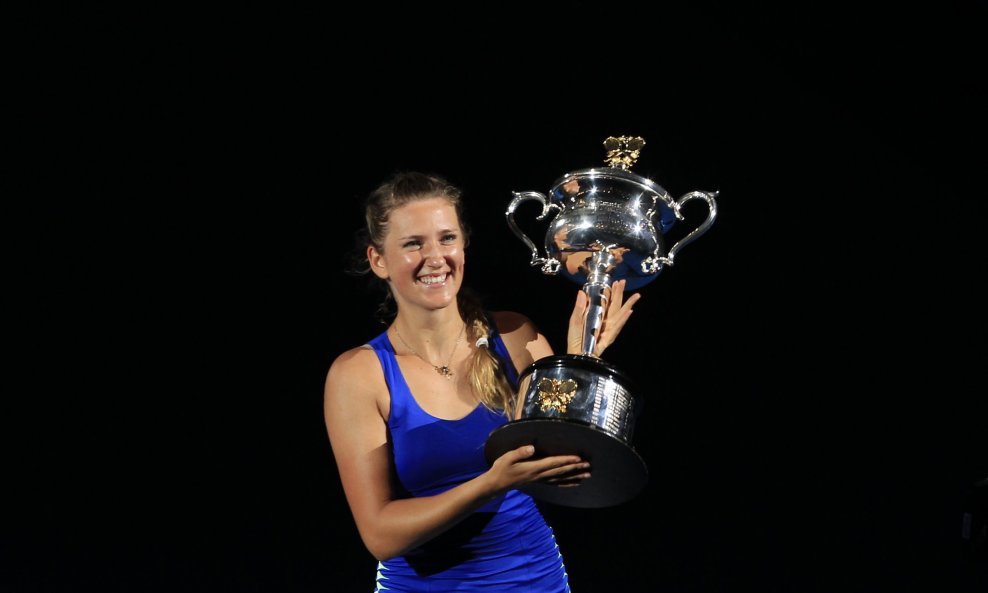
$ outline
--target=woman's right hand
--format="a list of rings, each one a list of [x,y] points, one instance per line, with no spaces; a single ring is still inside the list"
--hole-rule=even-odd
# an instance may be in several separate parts
[[[578,486],[591,475],[589,470],[590,464],[578,456],[572,455],[563,455],[534,458],[535,448],[529,444],[506,452],[494,461],[489,472],[499,493],[534,482],[543,482],[564,487]]]

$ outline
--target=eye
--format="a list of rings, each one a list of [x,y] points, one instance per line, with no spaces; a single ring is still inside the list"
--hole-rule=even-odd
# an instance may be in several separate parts
[[[421,241],[417,239],[412,239],[403,243],[402,247],[406,249],[411,248],[416,248],[421,246]]]
[[[454,233],[449,233],[444,235],[443,234],[442,241],[448,243],[455,242],[458,236]]]

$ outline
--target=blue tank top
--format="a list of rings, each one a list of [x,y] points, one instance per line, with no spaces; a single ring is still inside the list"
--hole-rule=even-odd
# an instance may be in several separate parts
[[[565,568],[553,534],[531,497],[517,490],[512,490],[487,504],[447,531],[407,554],[378,563],[377,591],[410,592],[456,592],[569,593]],[[460,420],[444,420],[432,416],[419,407],[398,366],[392,344],[385,332],[369,342],[381,362],[390,394],[390,415],[387,422],[400,497],[435,495],[473,478],[490,469],[483,452],[489,432],[508,421],[505,416],[480,404]],[[502,339],[492,331],[491,344],[512,384],[517,384],[517,375]]]

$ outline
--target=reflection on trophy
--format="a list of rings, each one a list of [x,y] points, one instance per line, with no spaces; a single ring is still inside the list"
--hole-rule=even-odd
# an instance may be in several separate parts
[[[707,231],[716,217],[716,192],[693,191],[675,200],[656,183],[630,171],[645,143],[641,137],[607,137],[607,167],[585,169],[566,174],[555,182],[548,196],[537,192],[516,192],[505,214],[510,228],[531,250],[531,264],[549,275],[560,274],[581,286],[589,298],[580,355],[555,355],[535,362],[521,373],[517,419],[491,432],[484,451],[490,462],[510,450],[529,443],[536,447],[536,456],[576,454],[591,462],[592,476],[577,487],[564,488],[542,483],[529,485],[523,489],[536,498],[564,506],[592,508],[616,505],[635,496],[645,485],[648,474],[646,464],[632,446],[633,427],[644,405],[628,375],[614,365],[593,355],[613,282],[624,278],[627,290],[634,290],[654,280],[666,265],[673,265],[675,253]],[[534,242],[517,226],[513,216],[520,203],[534,200],[542,205],[541,221],[551,216],[545,242],[546,257],[541,256]],[[677,220],[683,220],[682,206],[693,199],[707,202],[707,219],[665,251],[663,237]]]

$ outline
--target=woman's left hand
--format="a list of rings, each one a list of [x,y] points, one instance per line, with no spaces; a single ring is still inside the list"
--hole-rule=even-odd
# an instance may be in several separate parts
[[[632,294],[625,302],[624,297],[625,280],[618,280],[611,285],[610,296],[593,352],[593,356],[600,356],[606,348],[614,342],[633,311],[633,306],[642,296],[638,293]],[[567,342],[567,353],[572,354],[582,354],[583,344],[584,320],[586,316],[589,304],[589,297],[581,290],[578,295],[569,323]]]

